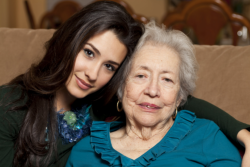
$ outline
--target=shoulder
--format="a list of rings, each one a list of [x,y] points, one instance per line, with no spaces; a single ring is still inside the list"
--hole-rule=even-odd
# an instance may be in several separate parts
[[[202,138],[203,142],[203,147],[206,152],[210,152],[206,150],[210,150],[214,149],[218,151],[218,152],[223,150],[223,152],[231,153],[233,154],[234,152],[235,157],[230,157],[233,159],[237,158],[240,159],[239,153],[238,152],[236,148],[221,131],[217,124],[216,124],[212,121],[204,119],[201,119],[197,118],[195,122],[196,122],[193,129],[197,131],[197,135],[200,134]]]
[[[218,126],[212,121],[203,119],[197,119],[197,125],[200,125],[195,129],[198,129],[196,135],[197,137],[200,133],[200,137],[202,146],[203,153],[206,157],[207,160],[210,165],[212,164],[220,166],[235,166],[240,166],[241,160],[240,154],[239,153],[237,149],[222,132]]]
[[[204,136],[200,134],[203,134],[212,132],[220,130],[219,129],[219,127],[212,121],[205,119],[196,118],[195,114],[193,112],[186,110],[181,110],[178,114],[176,120],[178,124],[182,124],[183,123],[189,127],[191,131],[187,132],[192,134],[192,135],[196,135],[200,137],[198,138],[202,138]]]
[[[186,120],[192,120],[191,126],[190,130],[179,145],[179,149],[187,149],[190,154],[186,156],[192,159],[198,158],[195,156],[189,156],[193,153],[196,155],[200,155],[199,160],[203,163],[211,166],[239,166],[241,160],[239,154],[237,150],[234,146],[226,137],[221,131],[217,125],[212,121],[204,119],[197,118],[191,117],[195,114],[185,110],[181,113],[187,113],[181,115],[183,119],[179,119],[180,124]],[[182,130],[184,129],[186,128],[182,128]]]
[[[209,137],[208,138],[212,136],[212,135],[216,135],[216,133],[223,133],[220,130],[220,129],[217,124],[216,124],[212,121],[205,119],[196,118],[192,128],[191,133],[193,133],[198,136],[200,137],[198,138],[205,138]]]
[[[90,138],[91,137],[87,136],[82,139],[73,147],[67,162],[66,166],[75,166],[77,164],[82,164],[83,157],[85,159],[86,159],[87,162],[89,158],[88,157],[91,152],[93,153],[93,151],[90,144]]]
[[[9,92],[17,93],[21,91],[21,86],[9,85],[2,85],[1,87],[0,85],[0,90],[1,94],[0,95],[2,95],[6,93],[11,93]]]
[[[90,136],[85,136],[87,137],[82,138],[73,148],[71,152],[71,154],[84,154],[85,150],[86,151],[87,149],[88,151],[93,149],[92,148],[90,142]]]
[[[210,133],[214,131],[218,131],[219,129],[219,128],[214,122],[209,120],[196,118],[195,114],[193,112],[186,110],[181,110],[177,115],[175,122],[173,127],[177,130],[180,135],[182,133],[181,137],[182,136],[187,136],[183,139],[187,140],[188,139],[194,140],[191,138],[195,137],[195,139],[200,140],[201,140],[204,138],[205,134]]]
[[[5,86],[0,86],[0,114],[8,113],[6,112],[12,110],[13,107],[24,106],[27,100],[27,95],[26,97],[21,86],[3,85]],[[17,111],[13,112],[11,113],[17,113],[15,112]]]
[[[104,164],[108,164],[106,163],[101,159],[100,155],[95,152],[91,145],[91,138],[90,136],[86,136],[86,137],[80,140],[73,148],[67,162],[66,167],[81,166],[109,166]]]
[[[82,139],[73,147],[72,152],[78,153],[79,152],[83,152],[87,150],[92,150],[92,148],[91,144],[96,136],[97,139],[98,138],[103,137],[104,140],[104,137],[107,137],[107,132],[109,132],[110,123],[109,123],[102,121],[93,121],[91,128],[91,135],[89,136],[87,136]]]
[[[23,91],[21,87],[22,86],[6,85],[2,85],[4,86],[0,86],[0,104],[7,103],[5,102],[10,102],[18,99],[21,95]]]
[[[23,105],[25,101],[25,98],[23,99],[19,102],[15,103],[14,101],[20,98],[22,91],[20,87],[12,86],[0,86],[0,132],[3,136],[5,133],[6,135],[15,133],[16,134],[18,133],[21,126],[24,118],[26,114],[27,110],[10,111],[12,107],[18,106],[19,105]]]
[[[66,167],[77,166],[110,166],[118,156],[117,152],[115,152],[112,148],[110,138],[110,131],[115,131],[119,129],[124,125],[123,122],[111,122],[97,121],[93,121],[93,123],[91,129],[91,135],[84,138],[74,146],[71,153],[67,163]]]
[[[213,121],[205,119],[197,118],[196,117],[194,124],[194,128],[200,128],[210,130],[208,129],[218,130],[220,129],[217,124],[216,125]]]
[[[16,87],[8,86],[0,86],[0,159],[5,158],[4,162],[0,162],[0,166],[12,166],[14,154],[15,154],[15,142],[17,138],[24,120],[27,110],[10,111],[12,107],[14,107],[20,103],[11,103],[16,100],[20,97],[21,91],[21,89]],[[23,98],[21,101],[24,102]]]
[[[110,143],[109,134],[110,136],[110,131],[114,131],[118,129],[122,126],[122,122],[111,122],[97,121],[93,121],[92,127],[91,128],[91,132],[90,136],[88,136],[82,139],[74,146],[72,150],[66,166],[82,166],[91,164],[94,166],[107,165],[109,161],[104,161],[103,158],[106,160],[104,157],[108,157],[112,156],[112,159],[115,158],[112,153]],[[82,157],[86,157],[83,161]]]

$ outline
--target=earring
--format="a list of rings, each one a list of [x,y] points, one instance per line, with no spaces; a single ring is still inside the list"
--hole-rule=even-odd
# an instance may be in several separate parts
[[[177,115],[178,109],[177,111],[177,107],[176,106],[175,114],[172,115],[172,118],[175,119]]]
[[[117,106],[117,111],[120,112],[123,110],[122,105],[120,109],[119,106],[120,101],[118,99]]]

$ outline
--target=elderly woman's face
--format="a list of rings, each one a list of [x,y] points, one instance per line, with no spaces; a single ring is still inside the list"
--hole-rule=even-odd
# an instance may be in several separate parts
[[[124,91],[124,95],[122,101],[124,110],[128,119],[133,120],[143,126],[152,126],[156,125],[161,122],[166,122],[172,115],[176,108],[179,104],[180,100],[177,99],[179,88],[180,90],[179,73],[179,69],[180,61],[178,56],[176,52],[169,48],[165,46],[160,46],[147,44],[137,52],[133,61],[131,71],[127,79]]]

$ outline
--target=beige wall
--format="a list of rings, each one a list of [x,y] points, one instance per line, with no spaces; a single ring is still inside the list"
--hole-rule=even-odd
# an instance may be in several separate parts
[[[29,25],[28,18],[26,13],[24,4],[24,0],[0,0],[0,27],[8,27],[15,28],[13,27],[20,28],[27,28],[31,27]],[[31,7],[34,18],[36,24],[38,24],[38,22],[42,16],[42,15],[46,10],[46,0],[29,0],[29,3]]]
[[[30,28],[27,15],[25,9],[24,4],[24,0],[0,0],[0,27],[22,28]],[[156,21],[160,22],[167,9],[167,0],[125,0],[132,8],[137,14],[140,14],[145,16],[149,18],[155,19]],[[46,0],[29,0],[30,5],[33,13],[36,25],[38,25],[39,21],[46,10]]]
[[[0,0],[0,27],[6,27],[29,28],[29,24],[28,19],[24,6],[24,0]],[[168,0],[123,0],[128,3],[137,14],[140,14],[153,19],[160,23],[163,17],[166,13],[169,8],[168,7]],[[36,25],[38,25],[41,18],[44,13],[45,13],[46,9],[46,4],[47,0],[29,0],[30,5],[33,13]],[[248,19],[250,19],[250,5],[249,3],[246,7],[245,5],[244,15],[248,16]]]
[[[23,0],[14,0],[16,3],[16,8],[17,12],[16,17],[16,27],[29,28],[29,24],[27,15],[25,9]],[[35,22],[36,25],[38,25],[38,22],[42,16],[42,15],[45,11],[46,7],[46,0],[29,0],[29,3],[31,7]]]
[[[167,10],[167,0],[125,0],[133,9],[135,12],[135,13],[143,15],[151,19],[155,19],[156,21],[160,23],[162,21],[163,17],[165,14]]]
[[[8,0],[0,0],[0,27],[8,27],[9,19],[9,15],[7,14],[8,12]]]

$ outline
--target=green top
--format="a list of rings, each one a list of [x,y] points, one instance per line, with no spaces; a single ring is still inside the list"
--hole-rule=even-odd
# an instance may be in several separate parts
[[[0,86],[0,163],[0,167],[12,167],[15,152],[14,145],[19,132],[26,113],[27,111],[21,110],[23,111],[13,111],[5,112],[9,109],[7,107],[3,107],[1,104],[8,104],[8,102],[18,99],[19,96],[20,98],[21,92],[20,88],[15,89],[12,94],[12,88],[10,87]],[[49,167],[53,167],[58,165],[59,163],[59,166],[65,166],[65,165],[70,154],[72,147],[76,144],[74,143],[70,143],[66,145],[62,145],[62,141],[59,137],[59,139],[57,142],[58,156],[56,161],[55,157],[49,164]],[[24,102],[28,99],[24,99],[22,103],[26,103]],[[11,93],[11,96],[8,97],[8,93]]]
[[[0,89],[0,150],[0,166],[9,167],[13,165],[13,159],[15,152],[14,144],[19,132],[26,113],[28,111],[24,111],[6,112],[8,108],[1,105],[1,104],[5,104],[16,99],[20,96],[21,90],[17,88],[11,96],[7,99],[8,93],[12,91],[10,87],[1,86]],[[181,108],[192,111],[200,118],[204,118],[212,120],[217,123],[223,132],[230,138],[235,141],[237,141],[236,137],[239,130],[250,127],[248,125],[240,122],[236,120],[228,114],[222,110],[214,106],[209,103],[199,99],[190,96],[187,103]],[[59,138],[57,142],[58,148],[58,152],[57,161],[54,157],[49,164],[49,167],[53,167],[58,165],[61,166],[65,166],[66,163],[72,148],[76,143],[72,143],[64,145],[62,144],[62,140]],[[22,103],[26,103],[24,102],[28,99],[24,99]],[[98,118],[94,118],[94,120],[98,120]],[[90,114],[93,115],[93,113]]]

